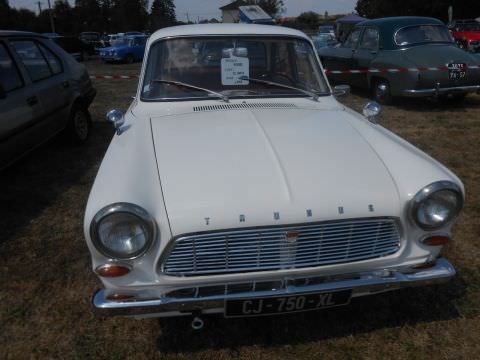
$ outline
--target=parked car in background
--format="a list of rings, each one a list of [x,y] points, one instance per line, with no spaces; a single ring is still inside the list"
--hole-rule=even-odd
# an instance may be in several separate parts
[[[335,30],[333,25],[321,25],[323,26],[319,26],[319,34],[329,34],[335,36]]]
[[[90,56],[95,55],[95,49],[93,45],[85,42],[76,37],[72,36],[58,36],[52,38],[53,41],[71,55],[78,61],[82,61],[86,60]]]
[[[141,61],[143,58],[145,50],[145,45],[148,37],[144,35],[135,35],[133,36],[125,36],[115,42],[115,45],[105,48],[99,49],[99,53],[103,62],[121,62],[132,63],[136,61]]]
[[[450,28],[450,30],[458,46],[463,49],[474,53],[480,51],[480,23],[474,20],[470,20],[472,21],[458,22],[454,23]]]
[[[333,35],[329,33],[320,33],[312,39],[316,49],[318,50],[324,47],[333,47],[338,45],[339,43],[336,38],[335,35]]]
[[[346,94],[348,87],[330,88],[311,41],[303,32],[283,27],[247,24],[216,24],[212,25],[188,25],[163,29],[150,36],[135,99],[125,114],[118,110],[109,111],[107,119],[114,124],[116,132],[101,164],[89,197],[84,220],[84,232],[91,255],[92,267],[105,286],[93,298],[93,306],[101,315],[158,316],[193,316],[192,328],[202,328],[204,314],[220,313],[227,317],[258,316],[320,309],[348,304],[351,298],[402,288],[446,281],[455,274],[455,269],[441,254],[441,249],[451,238],[451,227],[463,204],[464,190],[462,183],[453,173],[421,151],[379,125],[375,120],[380,110],[378,104],[368,103],[362,116],[338,102],[334,95]],[[222,42],[221,55],[203,63],[199,45],[210,42],[216,50]]]
[[[42,35],[26,32],[0,31],[0,169],[5,167],[55,135],[60,133],[74,143],[82,143],[88,139],[91,127],[91,121],[88,109],[96,94],[85,67],[76,61],[54,42]]]
[[[102,46],[100,33],[96,32],[83,32],[79,34],[79,39],[94,46],[94,48],[100,47]]]
[[[372,90],[374,98],[381,103],[390,103],[393,97],[446,97],[458,101],[463,100],[467,93],[480,91],[480,77],[479,60],[474,56],[458,48],[445,25],[438,19],[418,17],[393,17],[365,21],[360,23],[340,47],[326,47],[319,50],[319,55],[324,66],[330,71],[338,71],[338,73],[328,73],[332,82],[351,85]]]

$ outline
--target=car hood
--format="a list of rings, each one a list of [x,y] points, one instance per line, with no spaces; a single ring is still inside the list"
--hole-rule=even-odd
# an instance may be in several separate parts
[[[340,110],[282,109],[209,111],[151,118],[152,133],[163,195],[173,235],[219,229],[284,224],[358,217],[387,216],[399,216],[399,199],[396,185],[382,161],[370,145],[352,125],[350,121],[358,121],[353,115]]]
[[[437,67],[444,66],[450,63],[465,63],[469,65],[478,65],[478,61],[473,56],[454,45],[433,44],[431,45],[420,45],[405,49],[402,53],[405,58],[411,63],[419,67]]]

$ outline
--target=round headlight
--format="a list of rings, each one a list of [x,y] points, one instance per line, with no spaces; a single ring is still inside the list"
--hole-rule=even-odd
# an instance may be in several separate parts
[[[425,230],[437,229],[451,222],[459,213],[463,205],[463,196],[459,186],[451,182],[443,181],[428,185],[415,195],[412,201],[411,215],[416,224]]]
[[[110,258],[119,259],[133,259],[142,255],[148,250],[154,239],[155,223],[152,217],[142,208],[136,205],[125,203],[118,203],[107,206],[98,212],[92,221],[90,230],[92,240],[96,248],[104,255]]]

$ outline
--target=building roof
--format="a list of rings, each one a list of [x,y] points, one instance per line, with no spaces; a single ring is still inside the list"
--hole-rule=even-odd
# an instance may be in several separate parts
[[[309,39],[303,32],[293,29],[285,27],[268,25],[244,24],[229,24],[221,23],[219,24],[206,24],[184,25],[165,28],[159,30],[152,34],[149,40],[150,44],[155,41],[163,38],[170,37],[215,35],[219,36],[224,35],[236,35],[240,36],[245,35],[272,35],[276,36],[280,35],[289,36],[294,36]]]
[[[219,8],[219,9],[223,11],[230,10],[237,10],[240,6],[244,6],[248,4],[243,0],[236,0],[224,6]]]

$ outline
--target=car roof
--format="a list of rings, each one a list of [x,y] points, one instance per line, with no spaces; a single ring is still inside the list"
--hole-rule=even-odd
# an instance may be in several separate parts
[[[23,37],[27,36],[30,37],[49,38],[46,36],[38,33],[23,31],[4,30],[0,30],[0,37],[14,37],[16,36]]]
[[[385,50],[390,50],[400,48],[394,43],[393,39],[395,32],[404,27],[419,25],[435,25],[446,26],[443,22],[437,19],[428,17],[401,16],[399,17],[390,17],[367,20],[356,25],[356,27],[375,27],[379,29],[381,37],[381,47]]]
[[[150,36],[150,43],[163,38],[170,37],[193,36],[216,35],[280,35],[302,37],[308,39],[308,38],[304,33],[294,29],[284,27],[269,25],[241,24],[199,24],[195,25],[184,25],[165,28],[159,30]]]

